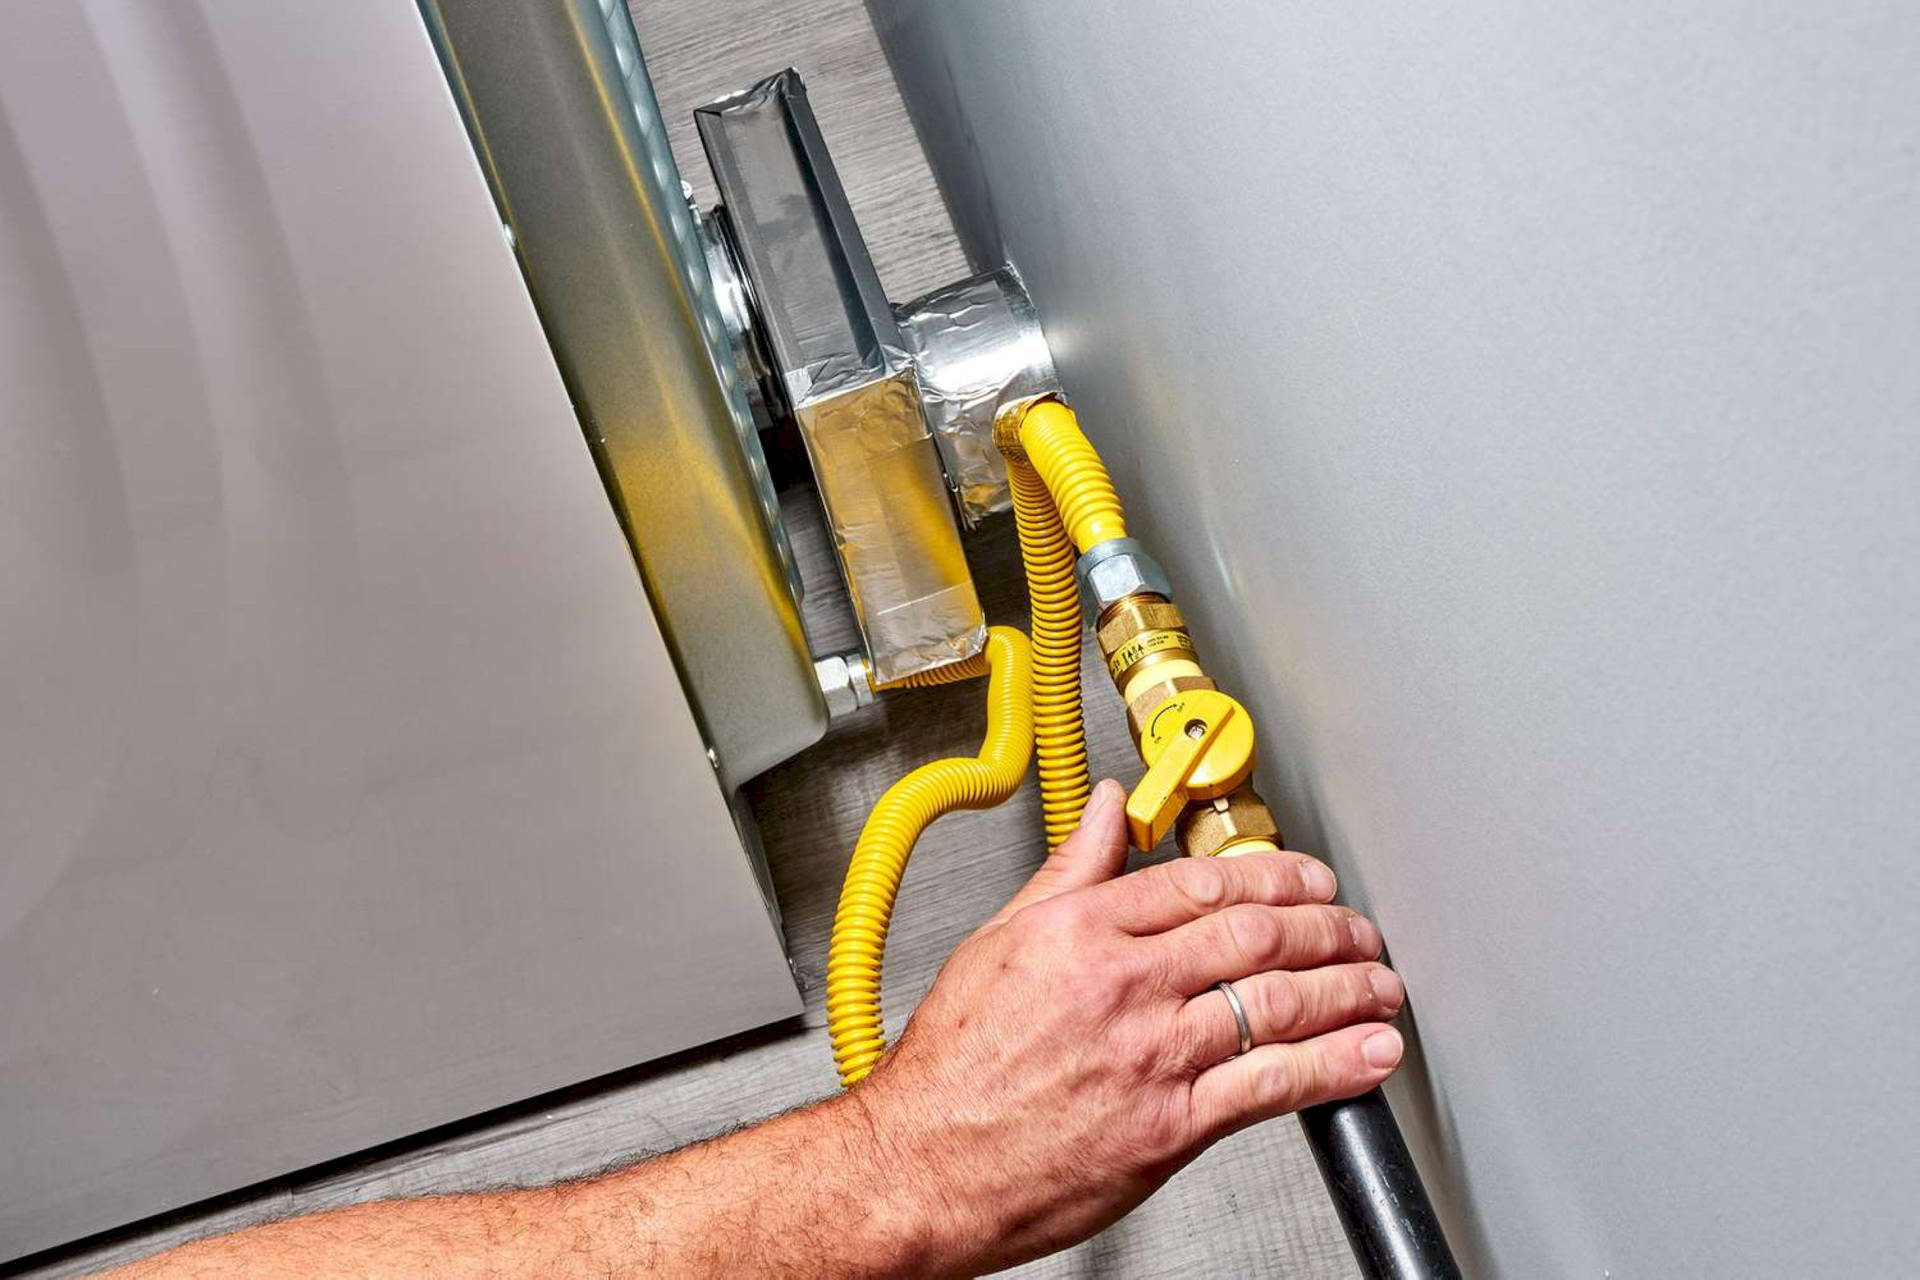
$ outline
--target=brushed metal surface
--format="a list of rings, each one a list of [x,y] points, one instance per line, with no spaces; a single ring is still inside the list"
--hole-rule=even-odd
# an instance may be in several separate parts
[[[1128,525],[1166,564],[1214,673],[1261,718],[1267,793],[1290,836],[1328,849],[1353,900],[1375,910],[1407,985],[1427,1063],[1402,1073],[1394,1103],[1481,1274],[1517,1277],[1911,1275],[1920,1240],[1913,1207],[1920,1099],[1906,1068],[1920,1053],[1920,786],[1920,74],[1920,7],[1863,0],[1809,6],[1637,0],[1600,6],[1290,4],[873,0],[871,7],[968,248],[984,263],[1012,257],[1033,294],[1069,392],[1128,500]]]
[[[626,11],[591,0],[431,0],[427,10],[556,358],[634,548],[656,612],[729,789],[818,739],[828,723],[800,618],[770,482],[715,297],[700,233],[685,198]]]
[[[14,1256],[784,1017],[800,1008],[784,955],[421,21],[412,7],[127,3],[14,9],[0,53],[0,1259]]]

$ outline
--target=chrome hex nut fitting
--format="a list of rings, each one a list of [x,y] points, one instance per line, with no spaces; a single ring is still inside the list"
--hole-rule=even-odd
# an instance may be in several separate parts
[[[1083,599],[1093,619],[1098,620],[1109,607],[1130,595],[1150,593],[1172,600],[1172,591],[1163,569],[1135,538],[1118,538],[1097,544],[1078,559],[1076,568]]]
[[[842,654],[816,660],[814,664],[819,684],[832,720],[838,720],[871,704],[875,699],[866,662],[860,653]]]

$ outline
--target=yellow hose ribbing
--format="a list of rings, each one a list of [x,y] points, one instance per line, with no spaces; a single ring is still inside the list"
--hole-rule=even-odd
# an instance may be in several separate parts
[[[992,627],[984,656],[990,668],[986,738],[977,757],[940,760],[917,768],[887,789],[870,814],[853,854],[834,921],[827,970],[826,997],[827,1025],[841,1082],[850,1088],[869,1072],[886,1049],[880,1004],[881,974],[886,933],[905,866],[920,833],[937,818],[953,810],[990,808],[1011,797],[1025,775],[1033,744],[1032,656],[1027,638],[1014,628]]]
[[[1075,548],[1083,553],[1101,542],[1126,536],[1123,512],[1105,466],[1082,431],[1072,410],[1056,400],[1041,400],[1027,408],[1017,428],[1018,443],[1045,485]]]
[[[1008,627],[990,628],[985,653],[891,683],[888,688],[930,687],[989,673],[987,736],[977,757],[941,760],[915,769],[887,790],[873,809],[853,853],[836,913],[829,952],[826,991],[827,1025],[842,1085],[851,1087],[866,1076],[887,1049],[881,1012],[881,976],[886,935],[906,863],[922,830],[948,811],[997,806],[1017,790],[1031,756],[1037,752],[1048,845],[1054,848],[1074,830],[1091,792],[1080,692],[1081,618],[1074,569],[1077,553],[1126,534],[1122,509],[1105,468],[1069,408],[1055,400],[1028,405],[1003,445],[1030,598],[1033,640]]]
[[[912,674],[876,686],[876,690],[888,690],[936,687],[988,675],[990,668],[985,650],[964,659]]]
[[[1029,588],[1034,676],[1034,711],[1037,760],[1048,849],[1056,848],[1075,828],[1090,796],[1091,785],[1081,699],[1081,646],[1083,626],[1074,569],[1076,556],[1059,514],[1038,472],[1024,459],[1009,456],[1007,462],[1017,530]]]

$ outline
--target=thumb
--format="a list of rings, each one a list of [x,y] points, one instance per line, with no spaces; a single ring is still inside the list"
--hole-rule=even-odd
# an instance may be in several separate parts
[[[1022,909],[1066,892],[1111,880],[1125,867],[1128,845],[1124,814],[1124,791],[1118,782],[1108,778],[1097,785],[1075,831],[1063,841],[1015,896],[987,924],[998,925]]]

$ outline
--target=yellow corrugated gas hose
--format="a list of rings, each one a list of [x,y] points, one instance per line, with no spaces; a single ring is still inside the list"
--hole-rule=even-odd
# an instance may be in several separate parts
[[[911,689],[936,687],[989,675],[989,661],[985,650],[962,660],[908,675],[899,679],[875,686],[877,690]]]
[[[1043,400],[1030,405],[1017,422],[1017,445],[1041,477],[1076,550],[1083,553],[1102,542],[1127,536],[1121,505],[1104,465],[1082,431],[1072,410],[1056,400]]]
[[[1081,646],[1083,626],[1074,569],[1076,556],[1060,517],[1039,474],[1023,457],[1009,456],[1007,462],[1016,523],[1029,590],[1034,671],[1034,710],[1037,760],[1048,849],[1056,848],[1076,827],[1090,795],[1091,785],[1081,699]]]
[[[880,999],[885,938],[905,865],[921,832],[937,818],[956,809],[993,807],[1016,791],[1031,755],[1037,753],[1048,846],[1055,847],[1074,830],[1091,792],[1080,690],[1081,616],[1074,570],[1077,552],[1125,534],[1124,515],[1104,466],[1066,405],[1045,399],[1014,412],[995,430],[1008,464],[1016,522],[1029,587],[1033,640],[1008,627],[990,628],[985,654],[892,683],[891,688],[930,687],[989,673],[987,736],[978,757],[943,760],[917,768],[888,789],[869,816],[850,863],[833,927],[827,974],[827,1024],[841,1081],[849,1088],[867,1075],[886,1050]]]
[[[984,651],[989,669],[987,732],[977,757],[940,760],[917,768],[887,789],[871,813],[853,853],[833,926],[826,983],[827,1024],[841,1082],[850,1088],[867,1074],[886,1049],[880,1002],[880,983],[886,934],[905,865],[921,832],[940,816],[958,809],[988,809],[1011,797],[1025,775],[1033,744],[1032,660],[1028,639],[1015,628],[992,627]]]
[[[1010,412],[996,427],[996,439],[1005,457],[1029,588],[1035,668],[1036,747],[1049,848],[1056,846],[1074,830],[1091,793],[1080,686],[1082,625],[1075,572],[1076,552],[1126,534],[1122,508],[1103,464],[1081,430],[1071,409],[1056,400],[1044,399]]]

